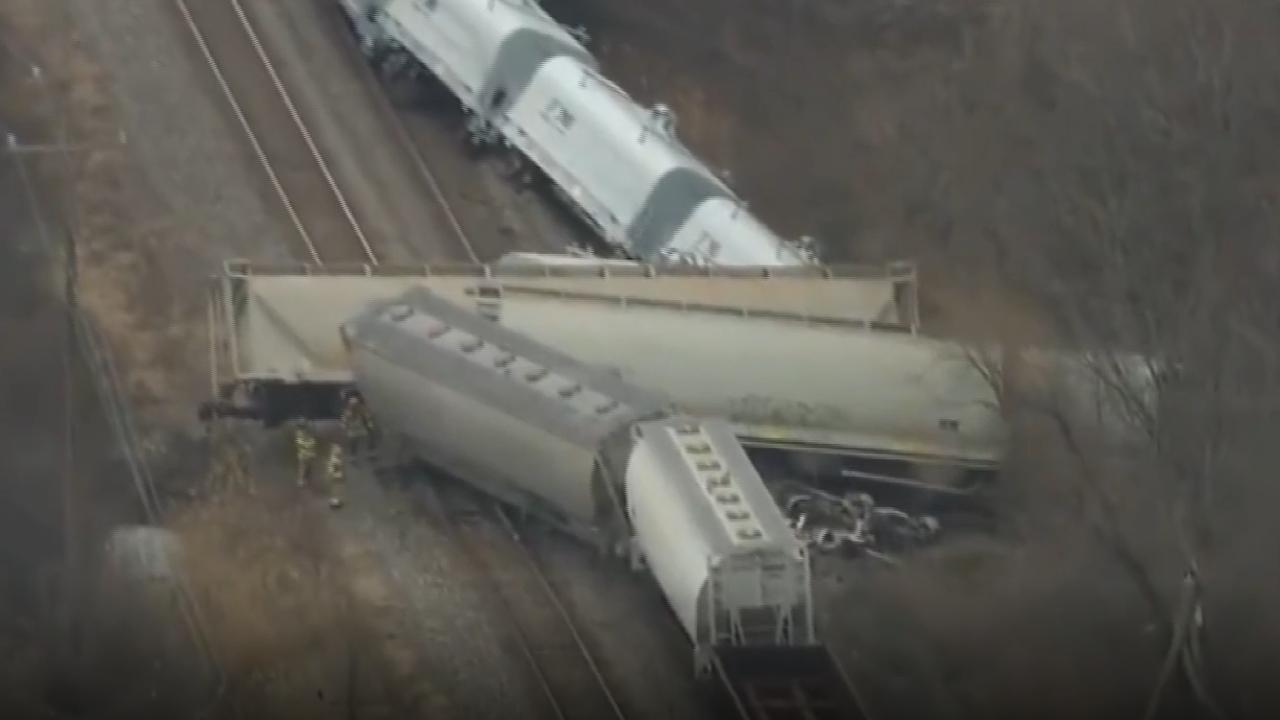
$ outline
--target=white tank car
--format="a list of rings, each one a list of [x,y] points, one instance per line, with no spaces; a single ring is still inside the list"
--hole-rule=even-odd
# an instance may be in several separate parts
[[[705,666],[715,646],[814,644],[808,557],[725,422],[670,416],[660,395],[630,385],[463,309],[425,290],[415,288],[388,302],[374,304],[342,328],[358,386],[382,428],[403,438],[411,453],[498,497],[551,514],[577,535],[628,547],[647,564]]]
[[[597,71],[597,63],[572,33],[551,19],[534,0],[340,0],[370,56],[390,71],[417,64],[439,78],[472,117],[469,126],[474,141],[484,143],[500,140],[545,173],[562,199],[610,245],[644,262],[680,262],[743,265],[798,265],[815,260],[810,252],[782,239],[752,216],[728,186],[676,139],[674,114],[662,104],[646,110]]]
[[[603,258],[585,255],[571,255],[524,252],[510,252],[501,256],[491,265],[498,270],[538,267],[543,268],[566,268],[581,267],[610,269],[639,267],[639,263],[634,261],[610,258]]]
[[[819,450],[919,463],[987,469],[996,467],[1005,454],[1008,432],[994,387],[969,349],[956,343],[903,333],[859,328],[856,323],[811,322],[804,318],[712,311],[633,299],[568,299],[507,291],[502,302],[500,323],[596,366],[612,369],[628,380],[676,399],[681,409],[692,414],[724,417],[734,424],[748,444]]]
[[[563,56],[546,60],[523,93],[515,99],[500,130],[506,139],[550,178],[573,206],[609,243],[648,263],[663,259],[676,249],[704,262],[766,265],[801,264],[805,261],[795,249],[750,215],[730,189],[676,138],[674,113],[660,105],[646,110],[596,70],[573,57]]]
[[[695,646],[695,658],[700,670],[708,669],[713,648],[727,646],[771,646],[815,644],[808,556],[728,425],[721,420],[670,420],[643,422],[635,427],[636,444],[628,462],[625,478],[626,513],[646,563]]]
[[[491,118],[504,112],[510,100],[521,94],[540,64],[549,57],[568,56],[592,67],[596,61],[569,31],[554,20],[533,0],[339,0],[360,33],[367,52],[375,57],[396,59],[402,50],[442,81],[478,121],[473,129],[480,131]]]

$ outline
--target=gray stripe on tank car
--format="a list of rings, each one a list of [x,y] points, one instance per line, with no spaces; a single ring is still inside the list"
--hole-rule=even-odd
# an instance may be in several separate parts
[[[550,58],[564,55],[574,57],[589,67],[596,68],[595,60],[585,49],[559,38],[531,28],[524,28],[513,33],[504,41],[499,49],[490,72],[484,79],[476,99],[483,115],[487,118],[509,106],[524,92],[538,69]],[[494,99],[499,90],[505,93],[498,108],[494,107]]]
[[[650,259],[666,246],[679,227],[687,221],[698,206],[708,198],[719,197],[733,199],[732,194],[721,184],[704,174],[688,167],[677,167],[666,172],[657,182],[627,232],[634,254],[643,259]]]

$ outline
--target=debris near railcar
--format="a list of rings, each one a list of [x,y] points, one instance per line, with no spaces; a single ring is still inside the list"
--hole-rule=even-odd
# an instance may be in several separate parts
[[[824,553],[838,552],[855,557],[863,555],[894,563],[893,555],[936,542],[941,533],[941,524],[935,516],[928,514],[912,514],[896,507],[878,505],[870,493],[855,491],[836,494],[806,485],[793,484],[779,494],[780,504],[792,528],[803,543]]]

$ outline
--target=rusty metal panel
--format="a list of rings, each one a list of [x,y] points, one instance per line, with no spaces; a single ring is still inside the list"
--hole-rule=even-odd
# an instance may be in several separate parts
[[[340,324],[373,304],[418,287],[554,348],[672,398],[690,413],[726,417],[747,441],[921,457],[962,458],[982,466],[994,463],[1003,452],[1003,431],[992,392],[958,345],[913,336],[910,325],[883,322],[879,319],[902,311],[901,283],[914,283],[914,276],[897,270],[831,269],[770,273],[733,270],[656,272],[653,268],[537,268],[506,272],[483,266],[447,268],[355,268],[343,272],[283,271],[236,264],[220,280],[226,311],[218,313],[231,358],[217,366],[234,369],[229,383],[342,383],[351,381],[350,363],[337,331]]]

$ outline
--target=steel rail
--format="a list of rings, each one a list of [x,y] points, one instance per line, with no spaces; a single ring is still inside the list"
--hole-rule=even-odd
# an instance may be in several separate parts
[[[561,720],[576,720],[582,716],[564,695],[564,688],[557,689],[548,666],[539,659],[538,642],[521,618],[516,605],[518,600],[509,596],[508,584],[502,580],[503,572],[488,555],[502,550],[493,548],[494,543],[468,537],[468,531],[458,519],[461,512],[461,503],[445,499],[454,491],[439,492],[430,482],[421,484],[442,515],[454,542],[472,562],[506,613],[518,645],[555,717]],[[593,712],[589,717],[604,720],[628,720],[566,607],[538,564],[527,544],[523,541],[500,504],[492,500],[501,528],[521,557],[523,568],[532,577],[565,629],[565,633],[572,641],[572,647],[583,661],[609,709],[602,714]]]
[[[379,261],[360,224],[355,217],[345,196],[335,179],[326,161],[314,141],[312,134],[297,109],[290,94],[286,88],[242,5],[240,0],[228,0],[256,53],[266,70],[287,111],[307,146],[310,153],[360,244],[363,252],[370,264],[376,265]]]
[[[539,564],[531,548],[523,541],[502,505],[495,504],[495,511],[513,541],[520,549],[521,553],[539,584],[569,631],[574,643],[598,684],[610,707],[616,720],[625,720],[625,716],[609,685],[562,600]]]
[[[313,240],[303,224],[297,211],[240,104],[209,47],[206,38],[196,23],[185,0],[175,0],[176,5],[225,98],[230,106],[249,142],[273,189],[280,200],[291,222],[304,244],[311,261],[318,266],[324,264]]]
[[[408,129],[402,117],[388,96],[386,90],[379,81],[380,75],[374,67],[366,62],[361,62],[368,83],[369,81],[377,92],[371,93],[376,97],[383,115],[388,118],[400,143],[410,151],[409,155],[420,175],[426,183],[434,199],[443,212],[447,221],[470,260],[475,263],[481,262],[468,235],[443,192],[442,186],[427,160],[421,148]],[[356,55],[365,60],[364,54],[359,50],[357,42],[352,41],[347,44]],[[346,35],[350,39],[354,35]]]
[[[480,263],[479,257],[475,251],[455,212],[443,193],[442,187],[426,160],[420,146],[408,131],[403,119],[393,107],[389,107],[387,113],[398,136],[401,143],[410,148],[410,157],[419,173],[426,182],[435,200],[445,215],[446,219],[469,259],[474,263]],[[377,93],[390,106],[390,100],[385,97],[385,93]]]

